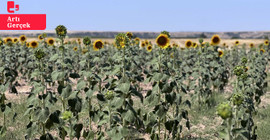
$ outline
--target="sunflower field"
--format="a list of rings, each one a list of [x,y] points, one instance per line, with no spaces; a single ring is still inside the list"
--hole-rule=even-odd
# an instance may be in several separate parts
[[[45,140],[71,140],[75,139],[98,140],[159,140],[206,139],[242,140],[270,139],[269,133],[270,127],[270,109],[268,105],[268,81],[269,41],[265,40],[259,45],[252,43],[246,45],[236,40],[233,46],[229,46],[225,43],[221,44],[221,38],[217,35],[213,35],[209,43],[199,38],[197,42],[186,40],[184,46],[171,41],[170,33],[166,31],[161,32],[153,42],[136,37],[130,32],[117,34],[113,43],[104,42],[100,39],[93,40],[89,36],[70,41],[66,41],[67,31],[66,26],[60,25],[55,28],[57,38],[48,37],[45,33],[38,36],[35,40],[29,41],[25,35],[15,38],[8,37],[0,39],[0,104],[1,108],[0,115],[0,139],[21,140],[32,140],[36,139]],[[29,92],[23,93],[19,90],[21,86],[27,86]]]

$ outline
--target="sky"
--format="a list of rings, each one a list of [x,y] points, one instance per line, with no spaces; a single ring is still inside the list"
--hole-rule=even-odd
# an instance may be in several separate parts
[[[157,32],[165,30],[172,32],[191,31],[215,32],[226,31],[270,31],[270,21],[269,14],[270,0],[138,0],[134,1],[128,0],[14,0],[16,4],[20,4],[20,10],[16,14],[47,14],[47,26],[46,30],[53,30],[58,25],[65,25],[68,30],[75,31],[155,31]],[[7,14],[7,0],[0,0],[0,14]]]

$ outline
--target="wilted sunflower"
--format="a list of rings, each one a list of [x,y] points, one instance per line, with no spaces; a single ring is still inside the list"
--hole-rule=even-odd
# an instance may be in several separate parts
[[[13,41],[13,43],[17,43],[18,42],[18,38],[14,38]]]
[[[74,47],[73,50],[76,52],[78,49],[78,47]]]
[[[194,42],[193,44],[193,48],[197,48],[197,43]]]
[[[39,40],[43,40],[44,39],[43,35],[39,35],[38,38]]]
[[[156,41],[157,45],[163,49],[166,49],[170,44],[170,37],[169,39],[168,35],[164,34],[160,34],[156,39]]]
[[[250,43],[249,45],[251,49],[252,48],[254,47],[254,43]]]
[[[19,39],[21,42],[25,42],[27,39],[25,35],[21,35],[19,38]]]
[[[84,37],[83,40],[83,44],[87,46],[91,44],[91,38],[89,37]]]
[[[269,40],[265,40],[264,43],[265,46],[268,46],[269,44]]]
[[[37,48],[38,46],[38,42],[37,41],[34,41],[30,42],[30,47],[33,48]]]
[[[218,55],[219,57],[223,57],[224,53],[222,50],[218,50]]]
[[[45,57],[45,52],[41,49],[37,49],[34,54],[36,58],[40,60],[41,59]]]
[[[167,31],[162,31],[161,34],[166,34],[168,37],[169,39],[171,37],[169,32]]]
[[[5,44],[9,42],[13,42],[12,38],[8,37],[6,38],[5,39]]]
[[[262,53],[265,53],[265,50],[264,49],[260,49],[261,54]]]
[[[97,51],[104,47],[104,43],[100,40],[96,40],[93,45],[94,50]]]
[[[67,32],[67,28],[63,25],[58,25],[55,29],[56,33],[58,36],[59,37],[64,38],[66,36]]]
[[[47,43],[49,46],[53,46],[55,41],[53,38],[48,38]]]
[[[221,39],[220,39],[219,35],[213,35],[211,39],[211,45],[216,46],[220,43]]]
[[[185,43],[185,47],[190,48],[193,44],[194,43],[190,40],[187,40]]]
[[[132,39],[133,35],[131,32],[127,32],[126,34],[129,39]]]
[[[152,51],[152,45],[148,45],[147,47],[147,51],[150,52]]]
[[[238,41],[239,40],[235,41],[235,45],[237,46],[241,43]]]

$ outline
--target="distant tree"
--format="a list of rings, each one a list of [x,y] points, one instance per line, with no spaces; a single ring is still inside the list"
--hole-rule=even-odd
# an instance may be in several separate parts
[[[203,33],[201,34],[200,34],[199,38],[207,38],[207,36]]]

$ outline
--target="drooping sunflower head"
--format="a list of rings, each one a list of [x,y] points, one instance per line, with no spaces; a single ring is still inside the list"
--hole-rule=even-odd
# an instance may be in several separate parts
[[[116,44],[118,48],[124,48],[124,47],[129,45],[129,40],[128,36],[124,33],[120,33],[116,35],[115,40],[115,44]]]
[[[67,28],[63,25],[58,25],[55,29],[56,33],[58,37],[63,38],[66,36],[67,32]]]
[[[268,46],[269,44],[269,40],[265,40],[264,43],[265,46]]]
[[[213,35],[211,39],[211,45],[215,46],[219,45],[219,44],[221,40],[219,36],[220,35]]]
[[[45,53],[42,49],[38,49],[34,52],[36,53],[34,54],[36,58],[40,60],[41,59],[45,57]]]
[[[49,46],[53,46],[55,42],[56,41],[52,38],[48,38],[47,43]]]
[[[221,118],[225,120],[225,119],[233,117],[232,116],[232,108],[228,102],[224,102],[226,103],[219,104],[217,108],[217,113]]]
[[[254,43],[250,43],[249,46],[251,48],[255,47],[254,46]]]
[[[265,51],[265,50],[261,48],[260,51],[261,54],[266,52]]]
[[[147,47],[147,51],[150,52],[152,51],[152,45],[148,45]]]
[[[167,34],[160,34],[156,39],[156,41],[157,45],[163,49],[166,49],[170,44],[170,39]]]
[[[13,41],[13,43],[17,43],[19,41],[18,38],[14,38]]]
[[[30,47],[33,48],[37,48],[38,46],[38,42],[37,41],[34,41],[30,42]]]
[[[104,42],[103,44],[102,40],[96,40],[93,45],[94,50],[97,51],[104,47]]]
[[[84,37],[83,40],[83,44],[87,46],[91,44],[91,38],[89,37]]]
[[[237,46],[241,43],[237,40],[235,42],[236,47]]]
[[[73,49],[76,53],[78,49],[79,48],[75,46]]]
[[[21,42],[25,42],[27,39],[25,35],[21,35],[19,38],[19,39]]]
[[[193,42],[192,46],[193,44],[193,48],[197,48],[197,46],[198,46],[196,42]]]
[[[232,97],[231,96],[231,101],[232,101],[234,105],[239,106],[243,103],[244,99],[244,95],[241,93],[234,93]]]
[[[129,39],[132,39],[133,38],[133,34],[131,32],[127,32],[126,34]]]
[[[219,57],[223,57],[224,53],[222,50],[218,50],[218,55]]]
[[[44,39],[43,35],[39,35],[38,38],[39,40],[43,40]]]
[[[185,43],[185,47],[188,48],[192,47],[193,43],[191,40],[187,40]]]

